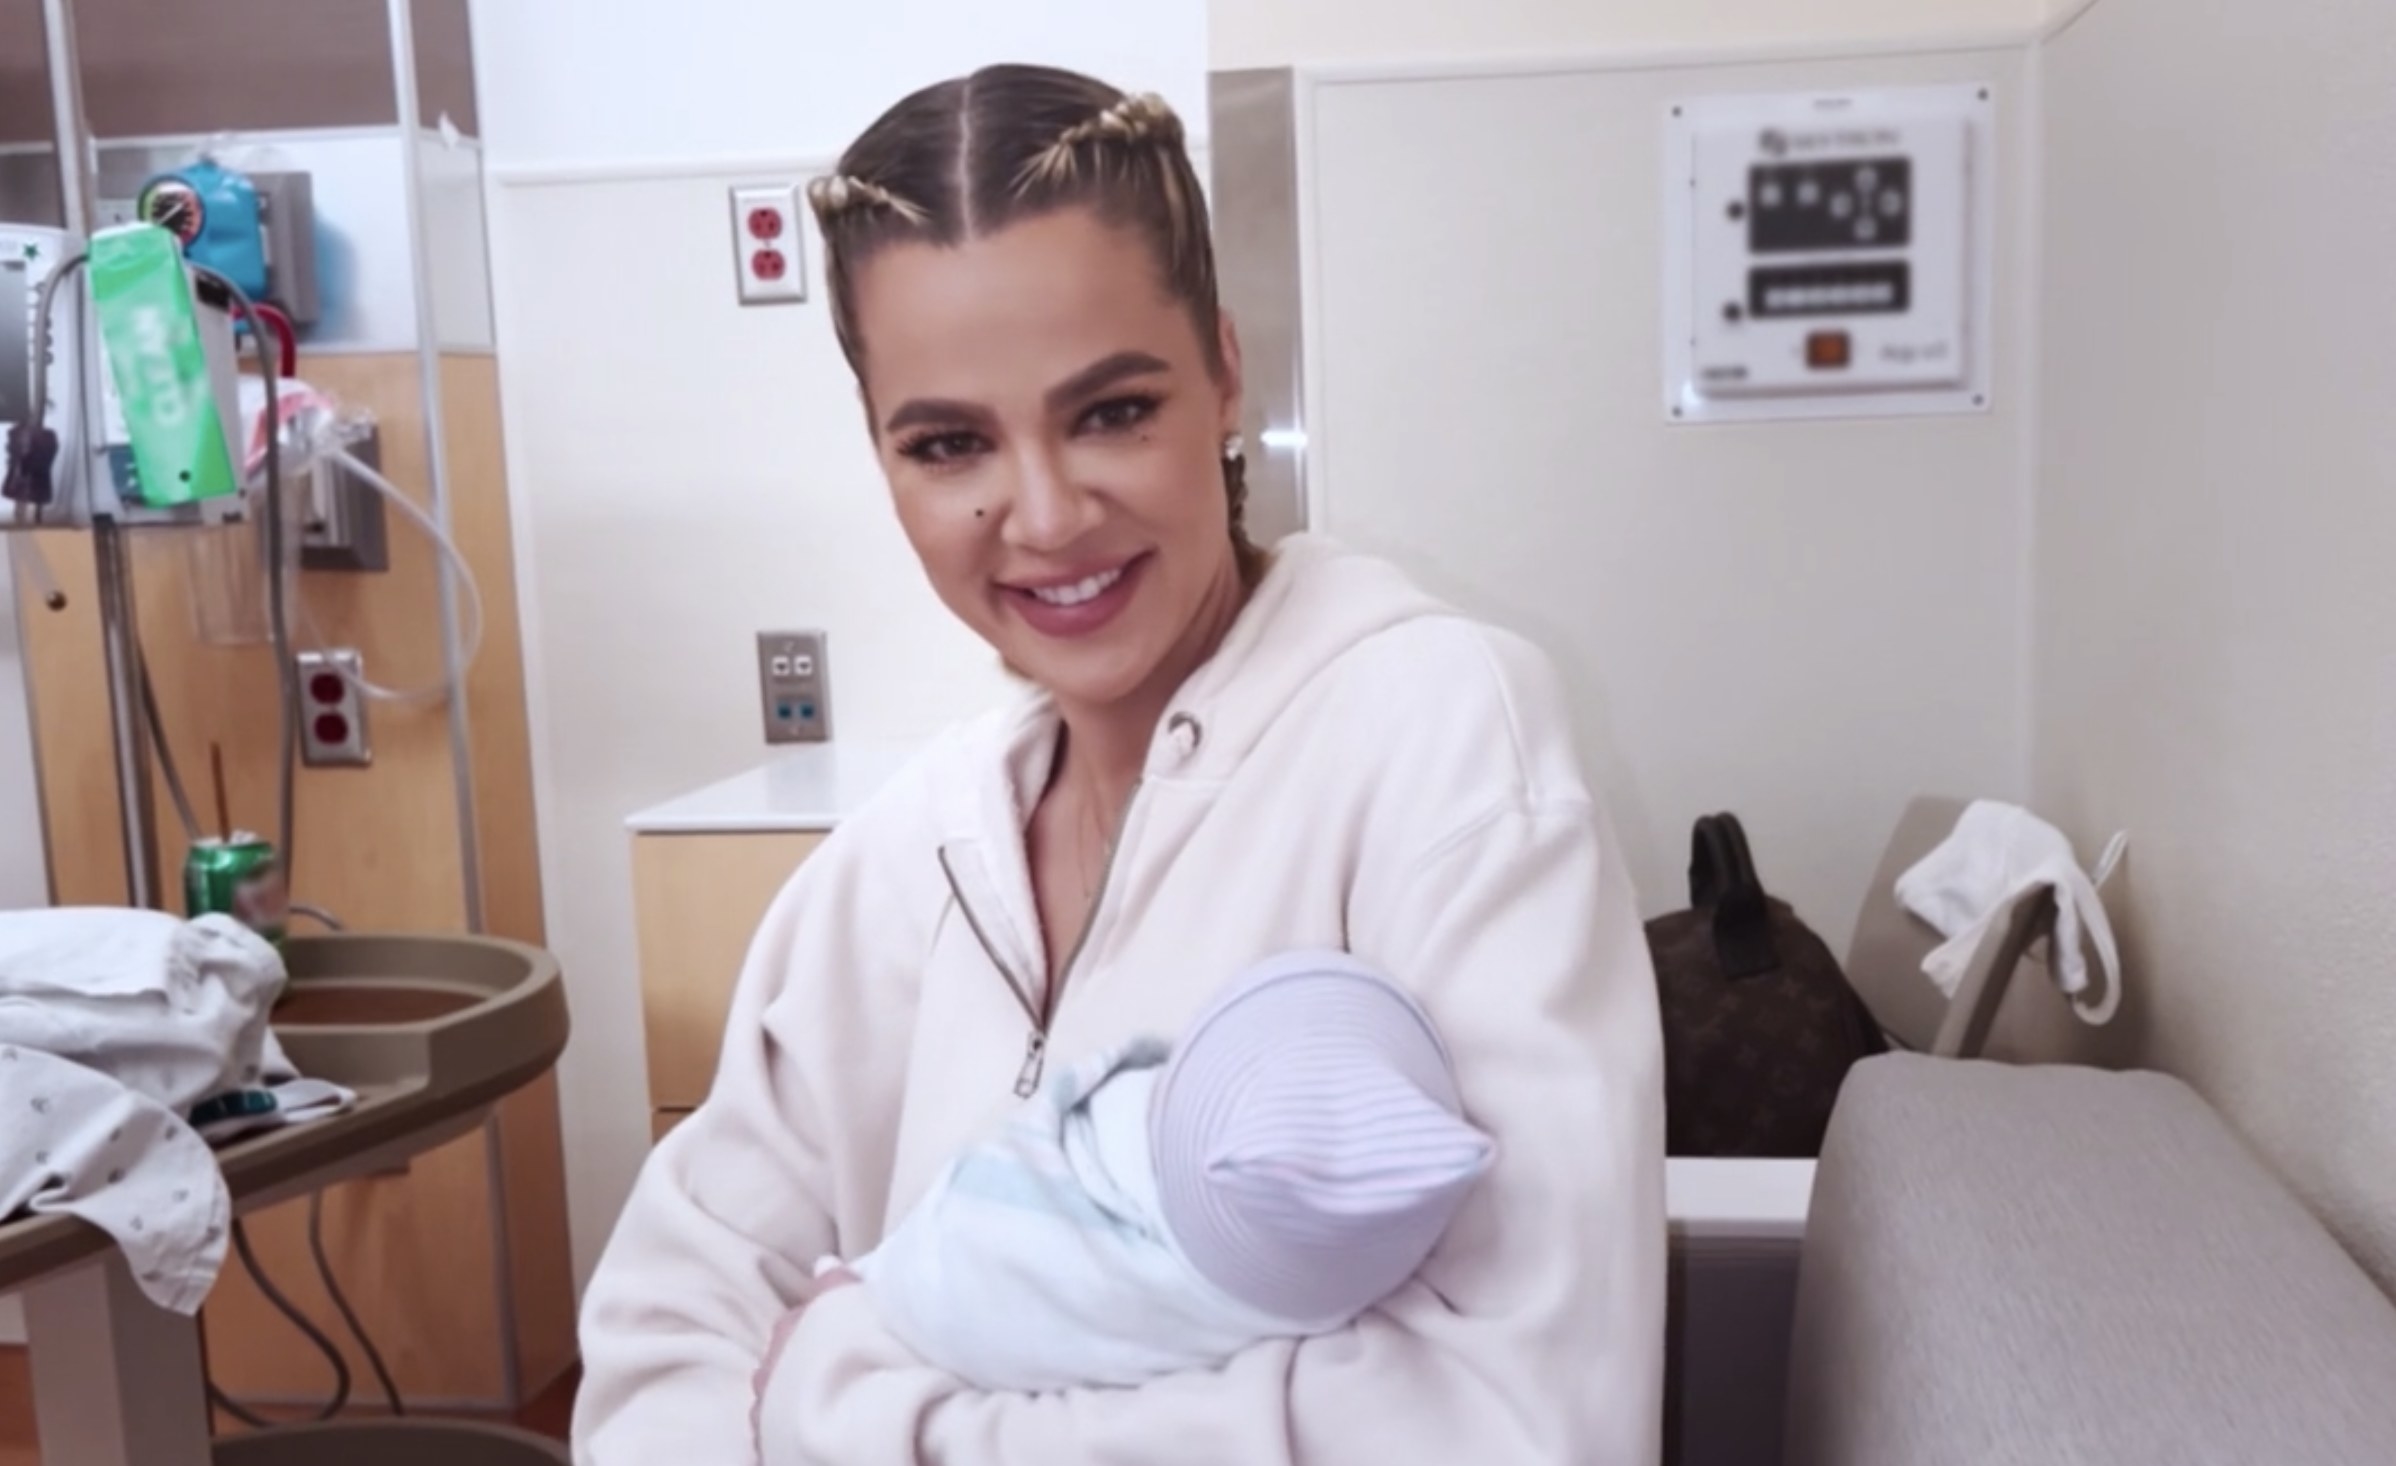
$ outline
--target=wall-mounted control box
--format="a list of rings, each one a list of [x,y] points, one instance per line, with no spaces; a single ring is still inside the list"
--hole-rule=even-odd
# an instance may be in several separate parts
[[[1969,411],[1987,407],[1992,294],[1994,97],[1987,87],[1961,86],[1846,93],[1701,98],[1673,105],[1665,129],[1665,396],[1668,415],[1678,421]]]

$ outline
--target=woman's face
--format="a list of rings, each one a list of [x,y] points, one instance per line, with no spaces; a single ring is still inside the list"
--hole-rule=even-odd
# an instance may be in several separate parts
[[[855,279],[855,320],[863,349],[866,408],[903,527],[940,598],[1015,669],[1063,699],[1089,706],[1112,704],[1186,674],[1205,650],[1210,610],[1238,597],[1221,463],[1223,439],[1238,423],[1238,353],[1225,326],[1222,373],[1214,373],[1188,308],[1166,295],[1157,265],[1141,239],[1080,208],[1034,217],[954,248],[896,244],[869,258]]]

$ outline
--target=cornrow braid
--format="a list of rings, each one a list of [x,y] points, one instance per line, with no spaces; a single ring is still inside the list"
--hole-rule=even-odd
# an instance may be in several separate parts
[[[926,210],[879,184],[844,173],[834,173],[811,180],[807,187],[807,197],[821,227],[828,227],[837,220],[855,211],[868,208],[887,209],[910,224],[921,225],[930,218]]]
[[[1073,178],[1085,144],[1101,141],[1131,146],[1152,145],[1168,149],[1179,148],[1185,135],[1180,120],[1163,98],[1153,93],[1128,94],[1082,121],[1067,127],[1044,149],[1025,162],[1016,179],[1017,192]]]

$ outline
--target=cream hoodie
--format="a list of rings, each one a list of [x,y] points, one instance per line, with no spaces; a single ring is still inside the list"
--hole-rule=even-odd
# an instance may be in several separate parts
[[[1559,685],[1536,650],[1432,602],[1387,564],[1306,537],[1288,542],[1222,647],[1179,691],[1162,721],[1047,1034],[1034,1029],[1044,964],[1022,834],[1056,742],[1055,711],[1036,696],[945,739],[816,852],[767,913],[740,981],[713,1093],[649,1158],[585,1300],[575,1459],[583,1466],[743,1466],[895,1466],[910,1463],[1166,1466],[1652,1466],[1660,1452],[1665,1256],[1660,1038],[1651,969],[1631,889],[1603,815],[1581,779]],[[839,1287],[807,1306],[767,1383],[751,1437],[752,1380],[777,1319],[812,1295],[811,1260],[868,1251],[910,1208],[950,1157],[1003,1121],[1038,1068],[1144,1034],[1172,1039],[1232,973],[1277,950],[1349,949],[1414,990],[1451,1048],[1467,1115],[1498,1140],[1499,1159],[1415,1281],[1344,1331],[1253,1346],[1219,1370],[1173,1375],[1133,1389],[987,1395],[919,1362],[882,1327],[869,1288]]]

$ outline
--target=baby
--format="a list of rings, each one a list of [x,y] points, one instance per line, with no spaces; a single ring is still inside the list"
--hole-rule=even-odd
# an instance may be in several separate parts
[[[995,1136],[956,1159],[884,1243],[848,1266],[874,1295],[887,1327],[925,1360],[984,1390],[1045,1391],[1080,1386],[1131,1386],[1164,1374],[1218,1365],[1253,1342],[1336,1330],[1391,1294],[1419,1270],[1495,1154],[1493,1140],[1464,1120],[1446,1052],[1419,1006],[1395,985],[1343,954],[1298,953],[1270,960],[1244,974],[1202,1012],[1178,1048],[1141,1040],[1060,1070]]]

